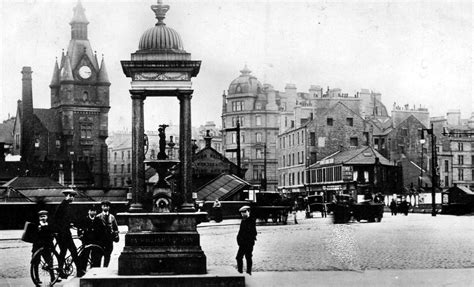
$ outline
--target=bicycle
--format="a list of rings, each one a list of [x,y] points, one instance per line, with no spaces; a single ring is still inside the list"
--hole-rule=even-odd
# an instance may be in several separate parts
[[[72,257],[69,251],[67,256],[65,257],[63,266],[59,266],[59,255],[60,251],[56,238],[57,234],[54,235],[55,243],[52,249],[46,247],[42,247],[33,254],[30,264],[30,275],[35,286],[53,286],[59,279],[59,275],[62,273],[68,277],[74,274],[75,269]],[[77,249],[78,258],[84,275],[91,267],[98,267],[102,264],[100,262],[104,255],[104,251],[103,248],[95,244],[86,244],[88,245],[81,244]]]

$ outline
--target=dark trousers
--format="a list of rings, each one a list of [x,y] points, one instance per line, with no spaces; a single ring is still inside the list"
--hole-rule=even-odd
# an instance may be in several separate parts
[[[78,259],[77,250],[71,235],[69,232],[69,234],[65,234],[58,236],[57,241],[58,239],[58,243],[60,250],[60,252],[58,260],[59,266],[63,267],[64,262],[67,251],[68,249],[70,252],[73,260],[77,268],[78,263]]]
[[[85,250],[81,253],[81,257],[79,258],[81,267],[85,268],[83,269],[85,270],[87,266],[88,261],[89,257],[91,262],[91,267],[100,267],[101,260],[101,256],[100,252],[94,249],[90,250]],[[94,244],[98,245],[97,242],[90,242],[86,241],[82,243],[84,244],[82,245],[86,246],[90,244]]]
[[[113,241],[107,241],[109,242],[104,242],[101,247],[103,248],[104,252],[104,267],[108,267],[110,261],[112,250],[113,252]]]
[[[243,245],[240,245],[236,256],[238,270],[241,274],[243,271],[243,258],[245,255],[247,266],[246,264],[247,269],[247,273],[251,273],[252,267],[252,259],[253,245],[247,244]]]

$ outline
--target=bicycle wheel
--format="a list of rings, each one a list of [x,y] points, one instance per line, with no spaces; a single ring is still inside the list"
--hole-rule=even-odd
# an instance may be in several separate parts
[[[32,258],[30,265],[30,273],[33,283],[37,286],[53,286],[58,279],[58,261],[57,257],[54,253],[49,250],[44,248],[41,248],[35,252]]]
[[[87,245],[81,250],[79,254],[79,258],[81,262],[80,267],[81,265],[81,273],[78,269],[78,274],[81,276],[85,274],[90,268],[97,267],[101,267],[101,261],[104,255],[104,253],[103,248],[98,245],[92,244],[88,244],[90,245]]]

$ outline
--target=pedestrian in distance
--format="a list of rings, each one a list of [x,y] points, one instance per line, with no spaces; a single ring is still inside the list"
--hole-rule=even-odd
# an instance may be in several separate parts
[[[54,216],[55,230],[58,234],[57,238],[57,242],[60,250],[58,261],[59,266],[63,266],[67,250],[69,250],[71,254],[72,258],[77,270],[82,270],[78,268],[78,256],[76,247],[74,243],[70,229],[74,225],[70,205],[73,201],[77,193],[72,189],[67,189],[62,192],[65,197],[61,203],[58,207]],[[66,274],[61,271],[59,275],[62,278],[67,278],[67,274]]]
[[[246,272],[251,275],[253,261],[252,260],[252,255],[253,249],[256,239],[257,234],[256,227],[256,222],[254,218],[250,214],[250,206],[244,206],[239,209],[242,219],[237,237],[237,242],[239,247],[236,258],[237,262],[237,268],[239,273],[243,273],[243,258],[245,255],[246,261]]]
[[[297,219],[297,214],[298,204],[297,200],[295,200],[293,205],[292,208],[292,212],[294,219],[294,223],[297,224],[298,224]]]
[[[222,220],[222,209],[220,201],[216,198],[213,204],[214,221],[215,220],[217,222],[221,222]]]
[[[104,267],[108,267],[110,260],[111,254],[113,250],[113,243],[118,242],[119,238],[118,224],[114,216],[110,213],[110,209],[111,203],[108,201],[102,201],[101,206],[102,212],[97,216],[101,223],[104,231],[101,237],[100,244],[104,251],[104,264],[103,262]]]
[[[397,204],[395,199],[393,197],[389,206],[390,210],[391,210],[391,214],[392,216],[395,215],[396,217],[397,213]]]
[[[77,233],[80,240],[82,241],[83,245],[95,244],[101,246],[101,238],[105,233],[105,228],[101,221],[97,216],[97,208],[94,204],[88,207],[88,214],[79,221]],[[101,254],[97,254],[97,250],[92,249],[91,260],[91,267],[100,267]],[[85,254],[84,258],[88,258],[90,254]],[[82,265],[86,262],[81,262]]]

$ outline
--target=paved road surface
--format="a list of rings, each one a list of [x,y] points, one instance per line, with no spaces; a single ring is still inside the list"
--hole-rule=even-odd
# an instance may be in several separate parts
[[[318,217],[305,220],[301,212],[298,225],[293,225],[290,217],[288,225],[257,225],[258,235],[254,253],[254,268],[256,272],[279,271],[349,270],[360,272],[365,270],[392,269],[474,268],[474,216],[456,216],[440,215],[433,217],[428,214],[413,214],[393,217],[386,213],[382,223],[358,223],[333,225],[330,218],[325,219]],[[224,225],[204,224],[198,228],[201,235],[201,245],[207,257],[207,266],[235,266],[235,255],[237,250],[235,238],[238,230],[238,220],[224,221]],[[31,254],[31,245],[18,240],[10,239],[21,235],[20,231],[0,231],[0,278],[25,278],[29,278],[29,261]],[[123,233],[120,242],[115,246],[111,266],[117,266],[117,260],[124,243]]]

